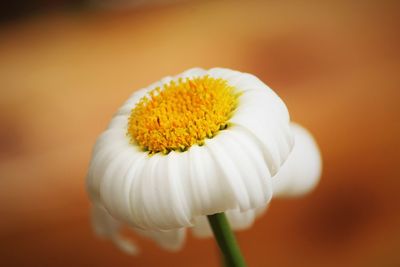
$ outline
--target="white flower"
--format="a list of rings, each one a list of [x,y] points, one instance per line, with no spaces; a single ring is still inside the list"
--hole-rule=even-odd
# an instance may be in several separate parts
[[[319,150],[313,137],[308,131],[298,124],[292,123],[291,126],[294,134],[295,144],[291,153],[286,161],[279,171],[273,178],[273,187],[274,197],[288,197],[304,195],[313,189],[319,180],[321,172],[321,159]],[[99,212],[93,212],[92,219],[95,229],[102,229],[95,231],[99,234],[106,237],[111,240],[121,249],[129,253],[135,254],[138,250],[134,243],[130,243],[119,234],[121,224],[116,221],[103,209],[93,207]],[[132,231],[150,238],[163,248],[172,251],[177,251],[183,246],[185,239],[186,229],[184,228],[166,231],[149,231],[132,228]],[[244,230],[250,228],[253,224],[256,218],[264,214],[268,206],[266,205],[259,208],[247,210],[242,212],[238,209],[225,211],[232,229],[236,230]],[[191,229],[195,236],[205,238],[213,235],[206,216],[199,216],[194,219],[194,225]]]
[[[154,231],[162,230],[171,231],[184,227],[192,227],[197,217],[236,209],[244,212],[263,207],[269,202],[272,196],[272,179],[286,159],[292,148],[293,140],[289,122],[289,115],[285,105],[273,91],[253,75],[220,68],[205,70],[197,68],[189,70],[175,77],[167,77],[133,94],[117,112],[105,132],[101,134],[95,145],[87,177],[87,189],[94,206],[107,211],[116,220],[132,227]]]
[[[321,156],[316,142],[310,132],[298,124],[292,123],[292,128],[295,138],[295,144],[292,151],[284,165],[280,169],[276,176],[273,177],[273,187],[274,197],[291,197],[304,195],[313,189],[317,184],[321,176],[322,164]]]

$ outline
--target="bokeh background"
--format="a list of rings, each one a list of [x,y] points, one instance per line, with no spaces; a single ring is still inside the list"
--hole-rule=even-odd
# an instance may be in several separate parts
[[[237,235],[249,267],[320,266],[400,266],[400,87],[400,40],[399,1],[120,1],[5,1],[1,8],[0,39],[0,266],[219,266],[217,249],[213,240],[199,240],[190,236],[183,250],[178,253],[165,252],[148,240],[135,236],[144,252],[136,258],[120,253],[111,243],[94,238],[89,221],[89,202],[85,192],[85,176],[95,138],[105,127],[116,109],[132,92],[166,75],[176,74],[190,67],[227,67],[255,74],[277,91],[287,104],[293,119],[310,129],[319,143],[324,159],[323,176],[317,189],[308,196],[297,199],[274,199],[267,213],[252,228]]]

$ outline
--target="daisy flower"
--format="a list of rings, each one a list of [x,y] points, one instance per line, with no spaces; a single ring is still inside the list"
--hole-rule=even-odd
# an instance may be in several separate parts
[[[293,146],[293,139],[288,111],[282,100],[267,86],[253,75],[227,69],[217,68],[206,70],[195,68],[174,77],[166,77],[151,85],[134,93],[115,114],[108,127],[99,137],[94,147],[87,177],[87,189],[94,206],[109,213],[115,220],[144,231],[176,231],[184,227],[193,227],[196,217],[208,215],[212,225],[225,224],[225,219],[217,214],[236,209],[243,212],[263,207],[272,199],[272,178],[278,171],[287,158]],[[222,234],[227,234],[220,228]],[[212,218],[217,220],[214,224]]]
[[[288,158],[277,174],[273,178],[273,186],[274,198],[283,198],[288,197],[301,196],[311,191],[315,187],[319,180],[321,173],[321,158],[319,150],[314,138],[306,129],[296,123],[292,123],[291,126],[294,134],[295,142],[293,149]],[[105,210],[98,207],[94,207],[92,217],[93,226],[97,234],[113,241],[118,247],[124,251],[135,255],[138,251],[137,246],[129,241],[120,236],[120,229],[123,225],[110,216]],[[178,251],[184,244],[186,232],[184,228],[166,231],[148,231],[132,228],[132,231],[153,240],[161,247],[170,251]],[[267,205],[259,208],[241,212],[239,209],[230,210],[226,211],[227,218],[232,228],[237,231],[250,228],[253,224],[256,218],[265,213]],[[205,215],[194,218],[194,226],[190,228],[196,237],[203,238],[212,236],[212,231]]]

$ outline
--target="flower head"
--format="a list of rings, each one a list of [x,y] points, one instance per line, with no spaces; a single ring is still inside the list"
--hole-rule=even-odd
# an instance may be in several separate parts
[[[293,140],[289,122],[289,116],[285,105],[273,91],[253,75],[227,69],[216,68],[208,70],[198,69],[189,70],[174,77],[165,77],[160,81],[134,93],[118,111],[105,131],[98,139],[94,148],[87,179],[88,192],[95,205],[103,208],[114,218],[131,226],[145,230],[170,230],[193,226],[196,217],[236,209],[243,211],[264,207],[272,197],[272,176],[276,174],[292,149]]]
[[[295,144],[288,158],[277,174],[273,178],[273,186],[274,198],[301,196],[311,191],[316,185],[320,177],[321,171],[321,158],[317,144],[311,134],[305,128],[292,122],[291,126],[293,130],[295,140]],[[120,233],[120,228],[122,224],[114,219],[103,208],[94,206],[93,208],[92,219],[97,234],[107,238],[114,242],[120,249],[131,254],[135,254],[138,250],[134,243],[130,240],[125,239]],[[175,229],[167,231],[161,231],[151,230],[149,231],[132,228],[133,231],[154,241],[161,247],[168,250],[173,251],[179,250],[183,245],[185,240],[186,232],[186,228]],[[266,205],[258,208],[242,211],[236,209],[225,211],[231,227],[235,230],[244,230],[250,228],[254,223],[256,218],[264,214],[268,207]],[[212,232],[206,216],[199,216],[194,219],[194,225],[191,229],[195,236],[203,238],[212,236]]]

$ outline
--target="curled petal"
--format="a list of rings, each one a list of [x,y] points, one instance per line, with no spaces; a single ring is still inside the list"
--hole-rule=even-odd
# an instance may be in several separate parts
[[[91,212],[92,225],[95,232],[99,237],[110,240],[122,251],[128,254],[137,255],[140,251],[139,246],[131,240],[123,236],[120,232],[123,225],[122,223],[114,219],[102,206],[94,205]],[[135,233],[150,239],[162,248],[171,251],[179,251],[182,247],[184,245],[186,233],[186,229],[184,228],[174,230],[164,231],[143,230],[135,228],[130,229]]]
[[[284,197],[304,195],[313,189],[317,184],[321,175],[322,165],[321,156],[317,145],[312,135],[304,128],[298,124],[292,123],[292,127],[295,137],[295,144],[292,152],[289,156],[287,160],[281,168],[276,176],[273,177],[273,187],[274,197]]]
[[[91,216],[93,228],[97,236],[107,239],[111,240],[117,247],[126,253],[134,255],[138,254],[139,250],[135,243],[123,237],[120,233],[121,223],[116,220],[110,215],[108,213],[105,209],[100,206],[93,205],[92,212]]]

